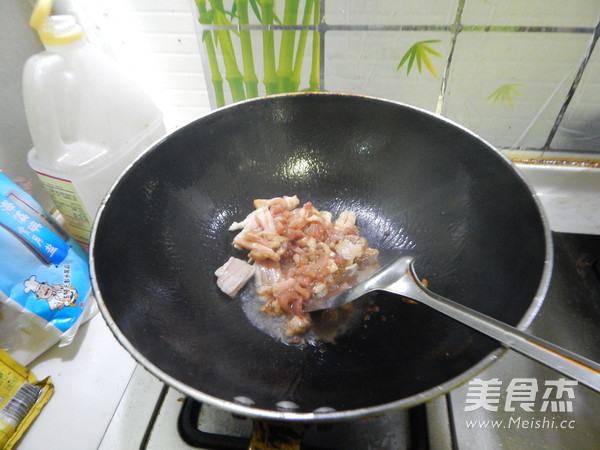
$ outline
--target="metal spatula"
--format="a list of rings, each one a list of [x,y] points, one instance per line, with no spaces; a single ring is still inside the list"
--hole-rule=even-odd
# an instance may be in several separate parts
[[[338,307],[355,300],[369,292],[378,290],[400,295],[425,304],[450,317],[498,341],[505,346],[518,352],[580,382],[600,393],[600,365],[595,362],[501,322],[434,293],[427,289],[420,281],[414,270],[413,258],[404,256],[397,259],[374,272],[360,274],[357,284],[340,293],[329,296],[310,298],[304,305],[304,311],[309,312]]]

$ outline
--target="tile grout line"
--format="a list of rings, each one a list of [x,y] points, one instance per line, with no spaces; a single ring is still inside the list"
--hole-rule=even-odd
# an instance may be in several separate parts
[[[551,130],[550,131],[546,142],[542,148],[542,151],[550,150],[551,143],[554,138],[570,104],[582,78],[586,68],[594,50],[600,36],[600,20],[595,28],[593,36],[576,74],[569,91],[558,114]]]
[[[450,71],[450,67],[452,62],[458,36],[463,28],[461,22],[464,6],[466,0],[459,0],[454,23],[452,27],[454,30],[451,40],[450,51],[445,65],[437,103],[435,112],[439,115],[442,115],[445,96],[446,94]]]
[[[323,20],[321,23],[316,25],[285,25],[273,24],[267,25],[255,24],[241,25],[237,24],[233,25],[217,25],[203,24],[202,29],[207,31],[224,30],[239,32],[244,30],[251,31],[261,31],[265,30],[274,31],[284,31],[288,30],[303,31],[358,31],[367,32],[372,31],[381,32],[404,31],[452,31],[456,23],[449,25],[416,24],[410,25],[375,25],[329,24]],[[596,27],[539,26],[519,26],[497,25],[467,25],[461,24],[461,31],[468,32],[481,32],[500,33],[513,32],[518,33],[593,34]],[[463,0],[459,3],[464,4]]]

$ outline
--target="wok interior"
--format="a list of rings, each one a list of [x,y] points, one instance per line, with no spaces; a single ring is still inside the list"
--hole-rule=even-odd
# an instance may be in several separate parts
[[[434,291],[515,326],[522,319],[538,289],[545,262],[544,226],[530,191],[505,160],[470,133],[423,112],[396,104],[367,98],[339,95],[314,94],[276,97],[247,102],[215,112],[180,129],[155,146],[128,171],[111,193],[97,223],[92,254],[97,296],[127,344],[153,366],[199,393],[232,402],[238,396],[250,397],[258,409],[275,410],[278,401],[294,401],[302,413],[326,406],[340,411],[368,408],[412,396],[458,377],[500,345],[422,305],[407,303],[385,294],[377,294],[379,310],[335,344],[301,349],[277,342],[250,324],[237,301],[222,294],[216,286],[214,270],[235,253],[228,226],[252,211],[252,199],[294,194],[337,216],[344,209],[356,210],[358,227],[374,248],[415,255],[417,272]]]

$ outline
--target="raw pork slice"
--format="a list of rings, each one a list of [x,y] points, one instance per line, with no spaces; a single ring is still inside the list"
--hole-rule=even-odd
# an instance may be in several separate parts
[[[230,257],[229,260],[215,271],[215,275],[217,276],[217,285],[222,291],[231,297],[234,297],[239,291],[254,274],[255,270],[254,266],[244,261],[234,257]]]

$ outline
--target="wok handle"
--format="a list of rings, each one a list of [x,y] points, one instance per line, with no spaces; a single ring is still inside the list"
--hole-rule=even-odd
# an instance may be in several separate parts
[[[504,323],[448,299],[428,290],[418,279],[411,264],[410,269],[396,281],[380,289],[410,298],[425,304],[442,313],[453,318],[470,327],[497,340],[505,346],[549,367],[581,383],[597,392],[600,392],[600,365],[595,362],[556,345],[521,331]]]

